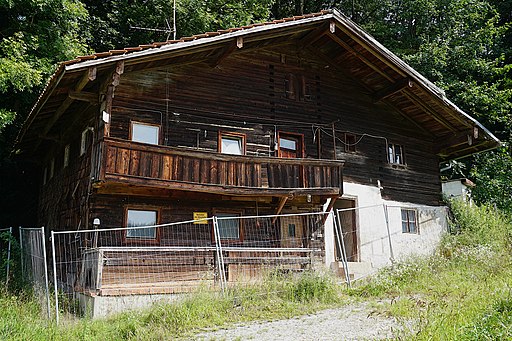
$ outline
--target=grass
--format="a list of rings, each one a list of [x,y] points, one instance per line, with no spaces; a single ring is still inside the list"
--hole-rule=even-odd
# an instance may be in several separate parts
[[[512,225],[510,218],[488,207],[469,207],[464,204],[456,202],[451,205],[454,217],[451,227],[452,234],[445,235],[434,257],[411,259],[382,270],[374,277],[352,289],[348,290],[336,284],[329,274],[307,273],[297,276],[276,273],[269,275],[265,283],[257,287],[230,289],[223,295],[206,292],[199,292],[171,305],[161,305],[142,312],[128,312],[105,320],[66,320],[58,326],[44,319],[40,306],[22,291],[0,291],[0,339],[19,340],[164,340],[190,336],[206,329],[213,329],[239,322],[282,319],[340,305],[353,299],[374,301],[377,297],[387,303],[376,306],[384,316],[392,316],[403,322],[404,328],[395,332],[398,339],[417,340],[495,340],[512,339]]]
[[[112,318],[101,320],[89,320],[85,319],[64,321],[58,326],[45,320],[41,313],[40,307],[30,296],[10,295],[5,291],[0,293],[0,340],[159,340],[163,340],[189,336],[199,331],[220,327],[235,323],[256,320],[271,320],[285,318],[314,312],[318,310],[342,304],[343,300],[341,290],[329,274],[305,273],[300,276],[287,276],[273,273],[265,283],[258,287],[229,289],[224,295],[207,292],[199,292],[173,304],[155,306],[149,310],[141,312],[127,312]]]
[[[351,295],[362,297],[372,297],[389,298],[391,302],[383,308],[387,313],[412,326],[412,328],[406,328],[397,336],[404,339],[425,340],[469,340],[486,339],[493,340],[512,339],[512,252],[511,241],[512,225],[510,218],[488,207],[470,207],[462,203],[454,202],[452,208],[454,219],[452,226],[453,233],[444,237],[436,255],[426,259],[415,259],[386,268],[368,282],[350,291]]]

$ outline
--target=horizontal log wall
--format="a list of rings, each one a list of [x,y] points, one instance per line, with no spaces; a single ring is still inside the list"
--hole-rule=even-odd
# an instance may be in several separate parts
[[[340,68],[333,67],[306,50],[297,51],[292,43],[288,46],[255,50],[246,53],[241,49],[214,68],[205,63],[177,65],[123,74],[114,99],[111,136],[124,139],[129,139],[130,120],[162,125],[162,143],[171,146],[218,151],[218,134],[223,131],[246,134],[247,155],[264,155],[275,156],[276,136],[280,131],[304,135],[305,158],[345,159],[345,181],[377,186],[377,180],[381,181],[383,196],[388,199],[426,204],[439,204],[440,182],[438,171],[438,159],[433,150],[433,138],[427,133],[392,108],[380,103],[374,103],[368,91]],[[387,162],[386,143],[398,144],[404,147],[406,165],[394,167]],[[358,141],[355,153],[346,152],[342,142],[346,132],[355,134]],[[305,80],[299,92],[292,96],[287,93],[290,76]]]

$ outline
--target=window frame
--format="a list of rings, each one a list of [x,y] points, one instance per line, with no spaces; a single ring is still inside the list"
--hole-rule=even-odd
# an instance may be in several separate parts
[[[123,227],[128,229],[128,213],[131,209],[131,211],[141,211],[156,212],[156,225],[160,225],[161,215],[161,209],[153,206],[135,206],[131,205],[124,208],[123,221]],[[159,227],[155,227],[155,238],[129,237],[126,229],[124,230],[123,235],[123,239],[124,243],[129,244],[143,243],[148,244],[160,244],[161,236],[161,230]]]
[[[400,212],[401,216],[402,233],[405,234],[415,234],[419,235],[420,233],[419,224],[418,213],[417,209],[411,208],[402,207]],[[411,223],[413,222],[410,218],[410,212],[414,213],[414,221],[415,231],[411,231]],[[407,218],[405,221],[404,218],[404,214],[405,212]],[[404,225],[405,222],[405,227]]]
[[[219,236],[221,240],[221,242],[225,242],[231,244],[239,243],[243,243],[244,239],[243,219],[239,219],[239,225],[238,227],[239,237],[238,239],[226,238],[222,238],[220,234],[220,227],[219,230]],[[219,209],[221,210],[214,210],[213,215],[217,217],[220,214],[232,215],[236,215],[238,217],[242,217],[243,215],[243,211],[241,210]],[[215,242],[215,239],[214,230],[212,227],[212,241]],[[218,225],[218,221],[217,219],[217,223]]]
[[[298,146],[300,150],[299,157],[297,158],[304,158],[305,156],[304,134],[300,133],[289,132],[283,131],[278,131],[277,136],[277,147],[278,157],[283,157],[280,142],[281,138],[285,138],[286,140],[286,136],[288,136],[292,138],[297,139],[298,143]],[[290,150],[286,148],[285,148],[283,149]]]
[[[347,153],[355,153],[357,152],[356,148],[357,142],[357,138],[356,134],[349,133],[345,133],[344,136],[344,152]],[[349,142],[349,139],[353,139],[353,142]]]
[[[246,134],[242,133],[236,132],[218,131],[218,145],[217,151],[222,154],[229,155],[236,155],[240,156],[242,155],[246,155]],[[223,137],[230,138],[233,140],[238,138],[241,142],[242,153],[241,154],[237,154],[223,153],[222,150],[222,141]]]
[[[402,144],[392,143],[387,143],[387,148],[386,152],[388,161],[389,164],[395,166],[406,166],[405,153],[404,147]],[[396,151],[396,146],[400,147],[400,151],[401,161],[400,163],[395,161],[397,156]],[[392,149],[392,153],[390,155],[390,148]]]
[[[162,144],[162,131],[161,126],[160,124],[144,122],[134,120],[130,120],[130,124],[129,139],[132,142],[145,144],[158,146]],[[134,124],[137,125],[143,126],[154,127],[158,128],[157,140],[156,144],[144,142],[137,141],[133,140]]]

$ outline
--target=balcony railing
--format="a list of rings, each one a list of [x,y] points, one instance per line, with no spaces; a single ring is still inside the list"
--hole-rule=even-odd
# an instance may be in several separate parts
[[[267,193],[271,195],[277,192],[289,193],[298,192],[328,195],[342,194],[342,161],[314,159],[295,159],[268,157],[231,155],[163,146],[148,145],[114,138],[105,138],[103,146],[103,159],[100,180],[107,181],[128,182],[132,184],[199,191],[238,194]]]

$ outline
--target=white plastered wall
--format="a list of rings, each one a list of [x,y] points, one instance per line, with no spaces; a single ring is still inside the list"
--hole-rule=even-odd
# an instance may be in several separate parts
[[[379,187],[350,183],[344,183],[344,197],[356,200],[356,227],[358,231],[359,261],[368,265],[372,269],[378,269],[390,264],[392,259],[399,261],[409,258],[414,255],[429,255],[433,253],[440,240],[442,235],[447,229],[447,209],[443,206],[435,206],[421,205],[403,202],[383,200]],[[417,210],[419,234],[402,233],[401,208],[408,208]],[[326,242],[326,267],[335,261],[333,246],[336,241],[332,225],[332,219],[327,219],[326,224],[325,238]],[[386,224],[385,205],[387,208],[389,225]]]

